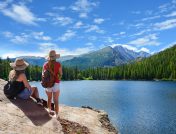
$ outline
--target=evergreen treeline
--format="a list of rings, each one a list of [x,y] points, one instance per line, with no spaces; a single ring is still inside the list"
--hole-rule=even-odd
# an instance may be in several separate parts
[[[29,66],[26,70],[25,72],[28,80],[32,80],[36,81],[41,80],[41,78],[42,68],[38,66]],[[0,78],[5,79],[3,80],[8,80],[8,76],[11,69],[12,69],[9,64],[11,63],[9,62],[13,62],[9,60],[11,59],[7,58],[6,60],[2,60],[0,57]]]
[[[10,63],[10,59],[8,57],[6,60],[2,60],[0,57],[0,78],[5,79],[3,80],[7,80],[8,74],[9,76],[9,70],[10,72],[11,68],[9,64]]]
[[[95,68],[90,68],[85,70],[81,70],[76,67],[71,67],[73,68],[63,66],[63,74],[62,79],[65,80],[77,80],[85,79],[106,80],[118,80],[122,79],[139,80],[146,80],[159,79],[172,80],[176,79],[176,45],[174,45],[174,46],[163,51],[148,58],[144,59],[140,61],[135,61],[134,63],[126,65],[109,68],[99,68],[101,67]],[[36,81],[41,80],[41,77],[42,67],[36,66],[29,66],[26,71],[26,73],[28,80],[32,80]],[[11,62],[9,58],[5,60],[0,59],[0,78],[7,80],[9,72],[11,69],[9,65],[10,61]]]
[[[103,68],[89,69],[82,72],[82,75],[86,77],[91,77],[94,79],[116,79],[114,80],[121,79],[141,80],[164,79],[162,80],[172,80],[176,79],[176,45],[174,45],[174,46],[156,54],[148,58],[144,59],[140,61],[137,61],[132,64],[125,65],[111,68]]]

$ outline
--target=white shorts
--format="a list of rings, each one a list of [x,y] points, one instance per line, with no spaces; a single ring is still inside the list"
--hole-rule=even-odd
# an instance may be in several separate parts
[[[55,83],[53,87],[49,88],[46,88],[45,91],[50,92],[56,92],[60,90],[60,83]]]

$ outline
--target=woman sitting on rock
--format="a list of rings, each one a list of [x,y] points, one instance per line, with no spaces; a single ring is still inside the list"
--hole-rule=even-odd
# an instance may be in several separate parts
[[[37,87],[31,87],[27,80],[25,73],[25,69],[27,68],[29,64],[22,59],[20,58],[18,58],[14,61],[16,62],[10,63],[10,66],[14,69],[10,71],[9,76],[9,81],[16,81],[17,84],[22,85],[20,84],[25,85],[22,87],[24,87],[23,91],[21,91],[18,95],[19,98],[24,99],[29,99],[30,97],[30,96],[36,99],[37,103],[38,104],[42,105],[42,102],[40,98],[39,99],[39,95]],[[21,86],[17,86],[15,87],[19,87]]]

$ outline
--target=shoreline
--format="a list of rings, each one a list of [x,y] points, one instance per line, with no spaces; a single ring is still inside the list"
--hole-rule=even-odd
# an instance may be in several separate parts
[[[121,79],[117,80],[112,80],[114,79],[110,80],[61,80],[61,82],[72,81],[152,81],[150,82],[155,81],[161,81],[165,82],[163,81],[168,82],[166,81],[171,82],[176,82],[176,79],[171,80],[167,79],[157,79],[147,80],[141,79],[137,80],[127,79],[123,79],[119,80]],[[28,80],[28,82],[42,82],[40,81],[32,81]]]
[[[17,133],[30,133],[39,133],[58,134],[71,134],[75,133],[79,134],[118,134],[118,131],[116,127],[111,123],[107,113],[105,111],[92,108],[88,106],[77,107],[73,107],[61,104],[60,107],[60,118],[58,119],[49,116],[48,113],[44,107],[39,106],[35,103],[33,99],[30,99],[21,101],[20,99],[12,100],[7,99],[3,92],[3,87],[6,83],[6,81],[1,79],[0,80],[0,112],[2,113],[0,116],[0,133],[9,133],[14,131]]]

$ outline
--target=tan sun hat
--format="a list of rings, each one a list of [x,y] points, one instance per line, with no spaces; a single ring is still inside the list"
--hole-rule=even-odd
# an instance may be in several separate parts
[[[49,55],[45,58],[48,60],[55,60],[59,58],[60,58],[60,54],[56,54],[56,51],[55,50],[51,50],[49,53]]]
[[[24,70],[30,65],[28,63],[23,60],[25,59],[20,58],[16,58],[15,62],[11,63],[10,64],[10,65],[13,69],[18,71],[23,70]]]

